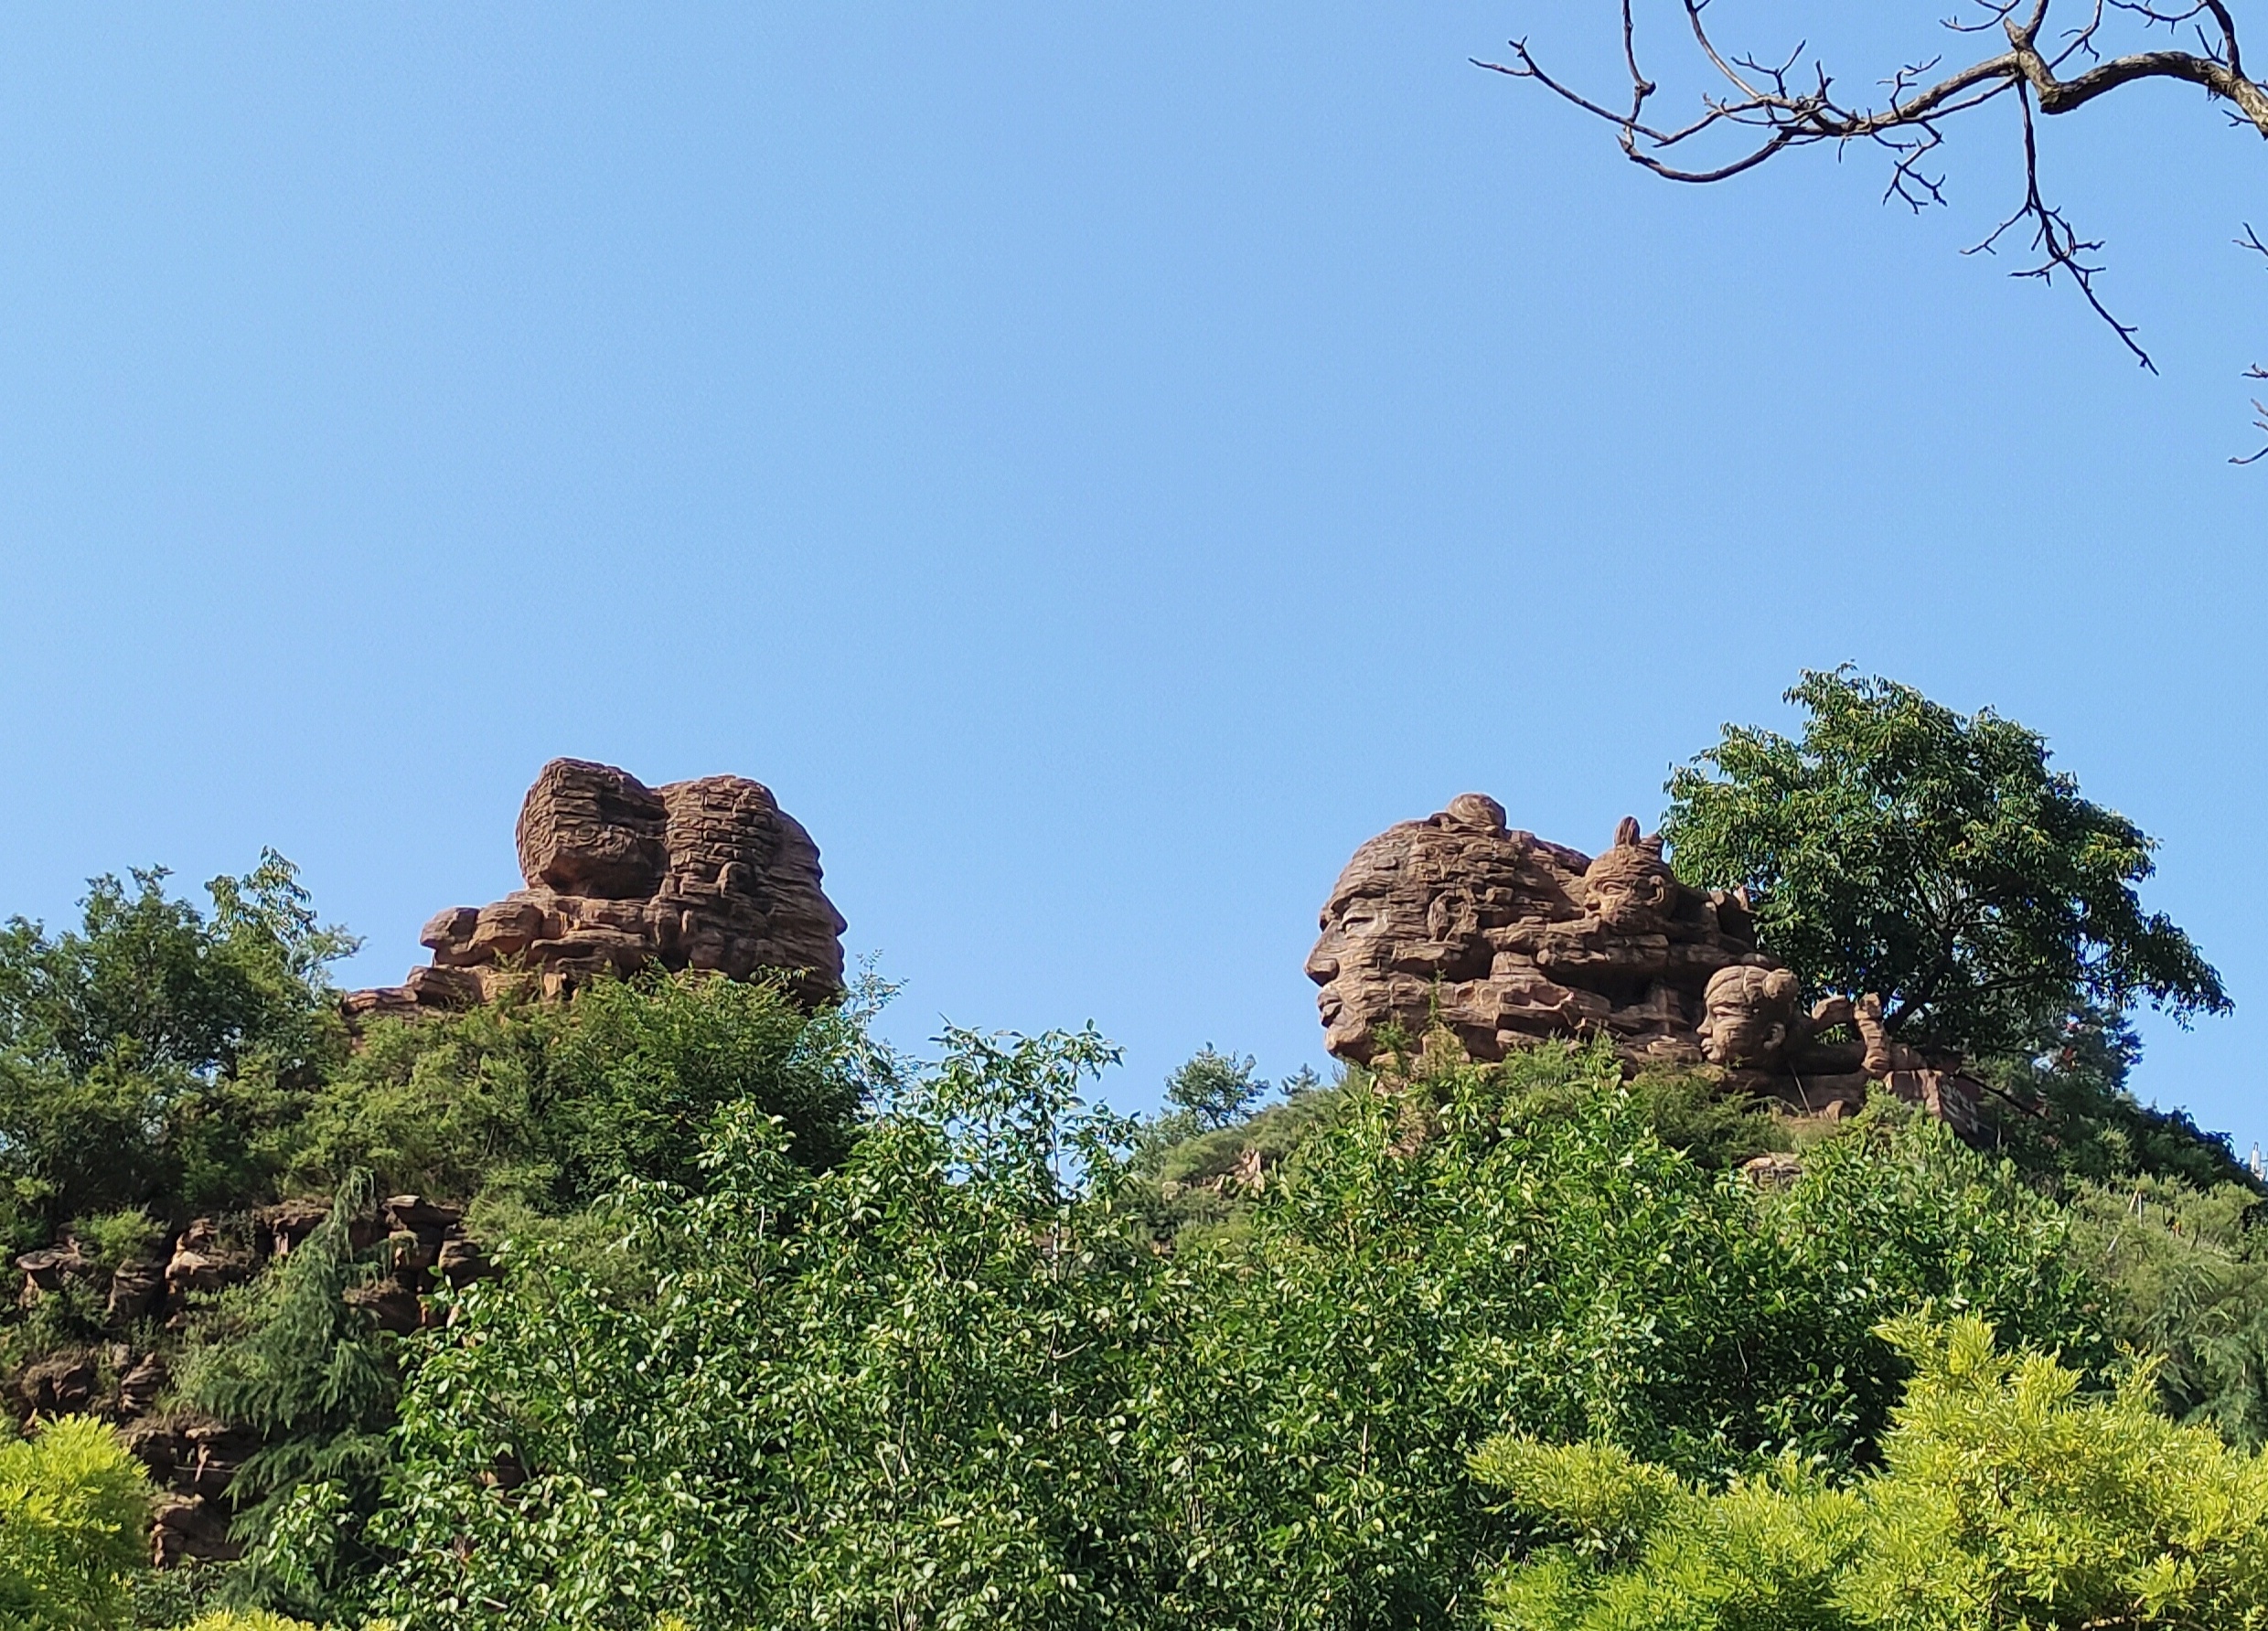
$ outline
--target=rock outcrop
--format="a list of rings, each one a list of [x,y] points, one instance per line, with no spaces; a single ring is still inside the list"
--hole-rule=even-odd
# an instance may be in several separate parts
[[[150,1255],[107,1267],[74,1239],[15,1259],[24,1277],[18,1303],[31,1308],[46,1297],[76,1293],[85,1304],[102,1304],[107,1283],[107,1327],[99,1344],[55,1351],[0,1380],[0,1398],[18,1422],[70,1413],[95,1413],[118,1423],[128,1448],[143,1461],[159,1492],[152,1541],[158,1564],[235,1557],[241,1549],[229,1538],[227,1492],[242,1463],[262,1446],[255,1434],[190,1412],[163,1408],[169,1370],[159,1330],[182,1331],[198,1302],[251,1278],[264,1265],[298,1249],[333,1210],[321,1199],[299,1198],[228,1218],[196,1218]],[[358,1252],[380,1247],[378,1274],[348,1289],[344,1300],[380,1327],[402,1335],[440,1322],[444,1313],[432,1295],[444,1283],[457,1289],[496,1272],[487,1254],[463,1226],[463,1208],[405,1193],[384,1199],[348,1220],[348,1241]]]
[[[710,970],[744,980],[763,969],[785,974],[801,1000],[824,1002],[842,991],[842,920],[824,894],[818,847],[758,782],[719,775],[649,788],[622,769],[562,758],[546,765],[524,802],[515,837],[525,888],[485,907],[452,907],[430,920],[420,939],[433,953],[432,965],[412,970],[403,986],[349,993],[345,1005],[350,1020],[379,1014],[412,1015],[479,1003],[513,978],[533,977],[547,996],[559,996],[604,973],[628,974],[649,965]]]
[[[1923,1058],[1887,1039],[1878,1000],[1833,997],[1803,1010],[1798,979],[1759,948],[1746,892],[1695,890],[1680,882],[1664,858],[1663,841],[1625,817],[1609,848],[1595,858],[1507,826],[1503,807],[1485,794],[1465,794],[1426,820],[1398,824],[1359,847],[1321,913],[1321,934],[1307,964],[1332,1053],[1366,1064],[1396,1035],[1410,1045],[1444,1028],[1472,1059],[1491,1062],[1539,1038],[1608,1036],[1630,1064],[1713,1065],[1740,1090],[1774,1093],[1808,1111],[1840,1114],[1878,1081],[1967,1132],[1975,1130],[1976,1084],[1959,1075],[1957,1061]],[[1835,1031],[1856,1032],[1856,1040],[1829,1041]]]

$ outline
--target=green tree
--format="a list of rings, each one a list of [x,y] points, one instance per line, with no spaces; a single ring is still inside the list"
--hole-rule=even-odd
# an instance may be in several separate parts
[[[2231,1444],[2255,1450],[2268,1444],[2268,1231],[2258,1226],[2261,1199],[2253,1187],[2225,1183],[2205,1190],[2174,1179],[2149,1178],[2077,1186],[2070,1199],[2074,1258],[2103,1293],[2106,1321],[2113,1337],[2135,1350],[2163,1355],[2157,1374],[2161,1406],[2177,1421],[2211,1424]]]
[[[46,1423],[33,1438],[0,1446],[0,1631],[121,1631],[132,1622],[130,1582],[146,1569],[146,1530],[154,1491],[143,1468],[106,1424],[82,1416]]]
[[[1245,1228],[1157,1250],[1127,1123],[1078,1103],[1079,1086],[1110,1054],[1092,1034],[1025,1039],[952,1034],[944,1059],[888,1098],[840,1164],[811,1171],[754,1105],[726,1111],[708,1135],[700,1189],[633,1183],[620,1196],[622,1241],[651,1277],[626,1295],[544,1247],[508,1253],[503,1281],[470,1287],[406,1385],[398,1467],[375,1527],[401,1552],[374,1606],[405,1626],[630,1628],[666,1610],[707,1631],[753,1625],[1341,1627],[1451,1624],[1473,1612],[1486,1567],[1513,1536],[1466,1465],[1473,1445],[1510,1427],[1549,1438],[1605,1438],[1693,1478],[1722,1479],[1791,1450],[1846,1476],[1869,1463],[1905,1362],[1874,1327],[1932,1297],[2073,1353],[2101,1349],[2050,1202],[1922,1120],[1887,1108],[1783,1191],[1764,1191],[1661,1143],[1608,1048],[1541,1048],[1509,1063],[1321,1096],[1320,1115],[1254,1195]]]
[[[290,1121],[343,1042],[325,970],[355,943],[339,930],[319,926],[291,864],[269,850],[250,875],[209,883],[209,911],[166,894],[164,870],[134,871],[131,889],[112,876],[91,880],[80,930],[53,934],[19,917],[0,930],[0,1172],[17,1239],[45,1234],[71,1218],[150,1203],[163,1213],[257,1199],[274,1175],[271,1133]]]
[[[1168,1103],[1191,1115],[1201,1127],[1218,1130],[1242,1118],[1269,1090],[1268,1082],[1256,1079],[1257,1061],[1251,1057],[1220,1052],[1208,1043],[1168,1075],[1164,1092]]]
[[[354,1250],[353,1223],[371,1213],[374,1197],[367,1176],[358,1175],[339,1190],[325,1221],[258,1281],[228,1294],[203,1346],[190,1352],[180,1389],[185,1403],[259,1434],[262,1446],[242,1464],[229,1489],[237,1511],[233,1535],[249,1547],[230,1584],[265,1606],[319,1615],[341,1605],[341,1593],[378,1561],[363,1534],[390,1461],[388,1440],[399,1386],[391,1339],[346,1300],[347,1291],[376,1276],[373,1254]],[[312,1534],[293,1534],[288,1548],[280,1530],[298,1507],[317,1491],[324,1502],[325,1520]]]
[[[625,1196],[626,1243],[656,1267],[650,1294],[619,1300],[540,1251],[497,1285],[476,1286],[412,1382],[401,1429],[406,1453],[386,1531],[405,1551],[380,1605],[411,1631],[432,1626],[643,1627],[653,1612],[680,1611],[698,1626],[1116,1624],[1112,1600],[1139,1560],[1118,1467],[1124,1346],[1145,1341],[1144,1302],[1157,1260],[1103,1199],[1122,1123],[1080,1106],[1075,1089],[1111,1053],[1093,1033],[1021,1039],[951,1032],[943,1061],[893,1097],[842,1164],[817,1175],[792,1159],[777,1122],[750,1103],[712,1128],[701,1192],[635,1185]]]
[[[701,1140],[722,1108],[745,1100],[779,1117],[799,1161],[826,1167],[844,1156],[868,1097],[889,1088],[892,1062],[865,1029],[889,988],[868,980],[842,1006],[808,1012],[776,979],[742,983],[701,973],[669,974],[656,969],[626,980],[599,979],[567,1003],[541,1001],[524,990],[459,1014],[371,1025],[363,1047],[335,1071],[313,1100],[296,1135],[290,1170],[297,1184],[325,1189],[358,1169],[374,1172],[386,1190],[517,1200],[557,1215],[588,1205],[627,1178],[698,1185]]]
[[[1984,1319],[1905,1317],[1885,1328],[1915,1369],[1877,1474],[1842,1488],[1795,1456],[1712,1494],[1607,1444],[1551,1444],[1514,1434],[1493,1440],[1474,1458],[1478,1475],[1503,1492],[1535,1544],[1493,1583],[1490,1620],[1503,1631],[1619,1631],[1645,1626],[1713,1631],[2064,1631],[2115,1626],[2194,1631],[2268,1626],[2268,1462],[2228,1448],[2208,1429],[2172,1424],[2154,1411],[2150,1367],[2137,1367],[2110,1397],[2082,1395],[2082,1375],[2044,1355],[2003,1353]]]
[[[1848,668],[1806,674],[1786,696],[1807,715],[1799,737],[1728,725],[1720,741],[1671,776],[1664,833],[1689,883],[1751,891],[1762,943],[1817,992],[1882,995],[1891,1032],[1984,1056],[2030,1057],[2051,1046],[2070,1020],[2116,1019],[2145,1000],[2179,1018],[2231,1007],[2220,977],[2180,928],[2142,907],[2134,887],[2151,876],[2153,841],[2128,818],[2083,798],[2073,777],[2050,769],[2044,738],[1988,710],[1964,717],[1888,679],[1856,677]]]

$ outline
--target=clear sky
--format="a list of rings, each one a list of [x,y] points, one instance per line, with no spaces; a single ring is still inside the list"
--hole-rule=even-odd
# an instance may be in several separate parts
[[[2060,766],[2165,841],[2148,901],[2192,929],[2241,1004],[2188,1035],[2156,1026],[2138,1086],[2238,1137],[2268,1141],[2261,533],[2268,466],[2246,471],[2244,363],[2268,355],[2265,268],[2229,243],[2249,214],[2268,229],[2267,154],[2184,91],[2145,87],[2048,129],[2048,173],[2112,262],[2105,284],[2164,369],[2146,377],[2073,302],[1958,254],[2010,201],[2006,121],[1956,139],[1952,208],[1920,219],[1881,205],[1878,161],[1817,152],[1707,192],[1649,181],[1567,110],[1466,64],[1514,32],[1610,69],[1604,5],[545,5],[16,8],[0,31],[0,911],[66,920],[88,874],[159,861],[193,883],[276,847],[301,865],[325,911],[368,937],[351,983],[399,980],[431,911],[514,888],[511,821],[535,769],[560,753],[616,762],[650,782],[728,771],[763,779],[817,837],[851,944],[905,984],[892,1029],[1098,1024],[1128,1050],[1111,1096],[1131,1107],[1201,1042],[1254,1052],[1272,1077],[1322,1057],[1303,959],[1335,872],[1364,837],[1481,789],[1543,836],[1595,849],[1727,720],[1773,721],[1799,668],[1852,660],[1964,709],[1989,704],[2049,735]],[[1762,49],[1838,11],[1894,59],[1944,6],[1719,0]]]

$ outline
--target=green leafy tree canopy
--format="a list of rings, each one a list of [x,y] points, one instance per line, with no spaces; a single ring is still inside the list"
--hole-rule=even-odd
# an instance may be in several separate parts
[[[1241,1118],[1269,1089],[1269,1082],[1256,1079],[1257,1061],[1251,1057],[1221,1052],[1209,1043],[1169,1074],[1164,1093],[1169,1103],[1191,1114],[1206,1128],[1222,1128]]]
[[[1514,1434],[1492,1439],[1474,1465],[1540,1545],[1502,1572],[1491,1590],[1490,1624],[1503,1631],[1622,1631],[1641,1626],[1706,1631],[2082,1631],[2112,1627],[2258,1627],[2268,1618],[2268,1462],[2229,1448],[2208,1428],[2173,1424],[2154,1411],[2151,1367],[2136,1367],[2110,1396],[2086,1394],[2081,1375],[2040,1352],[2003,1353],[1984,1319],[1910,1315],[1884,1326],[1916,1372],[1884,1444],[1884,1466],[1843,1487],[1793,1455],[1719,1492],[1705,1491],[1607,1443],[1549,1444]]]
[[[1892,680],[1858,677],[1848,667],[1806,673],[1786,697],[1807,715],[1799,737],[1728,725],[1719,742],[1672,774],[1664,831],[1688,883],[1751,891],[1762,943],[1818,993],[1881,994],[1891,1031],[1986,1057],[2039,1053],[2074,1020],[2122,1016],[2145,1001],[2179,1019],[2231,1007],[2219,975],[2170,918],[2144,909],[2134,888],[2152,875],[2154,841],[2125,816],[2083,798],[2073,776],[2052,769],[2043,737],[1987,709],[1964,717]]]

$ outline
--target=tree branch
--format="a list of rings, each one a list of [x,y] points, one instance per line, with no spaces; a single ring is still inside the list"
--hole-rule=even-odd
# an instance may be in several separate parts
[[[2158,79],[2197,86],[2233,111],[2231,117],[2268,139],[2268,88],[2247,73],[2232,0],[2093,0],[2050,46],[2045,32],[2055,0],[1972,0],[1983,16],[1944,25],[1957,35],[1999,33],[2007,47],[1942,74],[1933,60],[1902,66],[1881,81],[1888,94],[1875,104],[1845,99],[1823,61],[1800,68],[1803,47],[1775,62],[1728,50],[1713,34],[1706,15],[1709,0],[1677,0],[1700,64],[1719,87],[1684,124],[1666,125],[1644,117],[1660,84],[1643,69],[1635,0],[1619,0],[1622,62],[1631,87],[1626,110],[1581,91],[1547,71],[1524,38],[1513,41],[1507,61],[1474,63],[1495,73],[1532,81],[1612,129],[1629,160],[1664,179],[1699,186],[1730,180],[1797,147],[1870,142],[1888,155],[1892,172],[1884,194],[1917,209],[1943,201],[1942,177],[1922,173],[1921,164],[1944,143],[1943,123],[2012,94],[2018,104],[2024,194],[2015,211],[1969,253],[1992,252],[2009,231],[2028,221],[2038,262],[2012,274],[2051,283],[2062,275],[2142,366],[2156,369],[2133,325],[2118,320],[2098,289],[2100,241],[2083,239],[2041,189],[2037,114],[2059,117],[2130,85]],[[2194,37],[2197,48],[2105,49],[2113,21],[2123,16],[2133,28]],[[2263,432],[2268,434],[2268,406],[2255,402]],[[2236,463],[2268,459],[2266,447]],[[2268,380],[2268,368],[2254,368],[2248,377]],[[2248,229],[2248,248],[2268,254]],[[1727,153],[1719,142],[1736,134],[1738,142]]]

